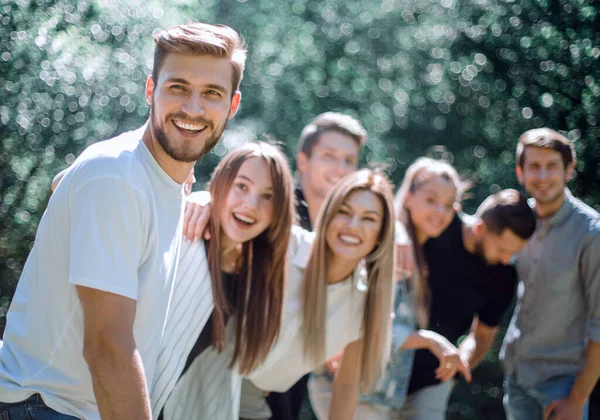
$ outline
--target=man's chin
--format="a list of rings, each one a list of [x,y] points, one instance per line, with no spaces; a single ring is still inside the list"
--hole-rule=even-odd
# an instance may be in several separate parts
[[[562,196],[562,192],[559,192],[553,195],[549,193],[536,193],[532,194],[533,198],[535,199],[538,204],[546,205],[553,204],[561,200]]]

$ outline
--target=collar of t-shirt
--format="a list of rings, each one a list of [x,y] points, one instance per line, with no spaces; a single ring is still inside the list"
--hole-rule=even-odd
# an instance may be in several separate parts
[[[177,182],[170,177],[159,164],[154,157],[146,145],[143,140],[143,135],[146,129],[148,123],[131,133],[139,138],[139,148],[140,154],[143,159],[148,165],[151,170],[164,182],[166,186],[170,189],[179,197],[183,196],[183,185]]]

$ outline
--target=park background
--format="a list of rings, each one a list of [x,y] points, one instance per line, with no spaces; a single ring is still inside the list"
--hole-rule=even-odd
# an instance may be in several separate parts
[[[409,162],[424,154],[451,161],[474,186],[463,208],[472,212],[485,196],[504,188],[516,187],[514,149],[520,132],[545,125],[561,131],[575,142],[578,155],[577,176],[570,186],[575,195],[596,208],[600,208],[600,26],[599,5],[592,0],[174,0],[169,3],[152,0],[0,0],[0,261],[0,328],[4,325],[6,311],[48,199],[51,179],[89,144],[142,125],[149,111],[144,98],[144,83],[152,64],[152,31],[179,23],[197,20],[230,25],[241,33],[248,43],[249,53],[242,89],[242,109],[230,123],[222,142],[196,166],[197,187],[202,188],[219,159],[233,146],[256,138],[277,140],[293,163],[300,129],[320,112],[333,110],[356,116],[370,133],[361,165],[385,163],[391,177],[398,185]],[[474,374],[473,385],[459,381],[449,405],[448,419],[503,419],[501,379],[497,344]]]

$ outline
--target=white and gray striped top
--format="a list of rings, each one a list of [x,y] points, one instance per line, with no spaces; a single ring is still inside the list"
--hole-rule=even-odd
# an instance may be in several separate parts
[[[205,250],[204,241],[190,243],[184,242],[181,250],[179,268],[169,307],[163,340],[157,362],[156,373],[151,393],[153,418],[157,419],[163,409],[164,420],[192,419],[230,420],[236,419],[239,402],[239,387],[235,383],[237,375],[227,368],[231,355],[227,358],[227,351],[219,355],[210,347],[200,354],[189,367],[185,374],[181,376],[187,359],[195,343],[206,324],[214,308],[210,273]]]

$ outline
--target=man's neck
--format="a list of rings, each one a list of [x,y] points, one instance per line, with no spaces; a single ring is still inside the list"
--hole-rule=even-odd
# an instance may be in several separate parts
[[[183,184],[191,171],[195,162],[186,163],[175,161],[172,157],[168,156],[154,135],[151,128],[152,123],[150,120],[147,124],[142,137],[142,140],[156,161],[166,174],[179,184]]]
[[[303,180],[301,180],[300,184],[304,198],[307,204],[308,212],[311,225],[314,227],[315,225],[316,218],[322,205],[325,199],[313,193],[310,188],[306,188],[306,186]]]
[[[464,248],[471,254],[475,254],[476,247],[475,244],[476,243],[474,229],[474,224],[463,221],[462,224],[462,240]]]
[[[542,219],[545,219],[550,217],[557,213],[563,205],[566,199],[566,195],[564,191],[561,196],[555,200],[549,203],[538,203],[536,199],[536,205],[535,210],[538,217]]]

